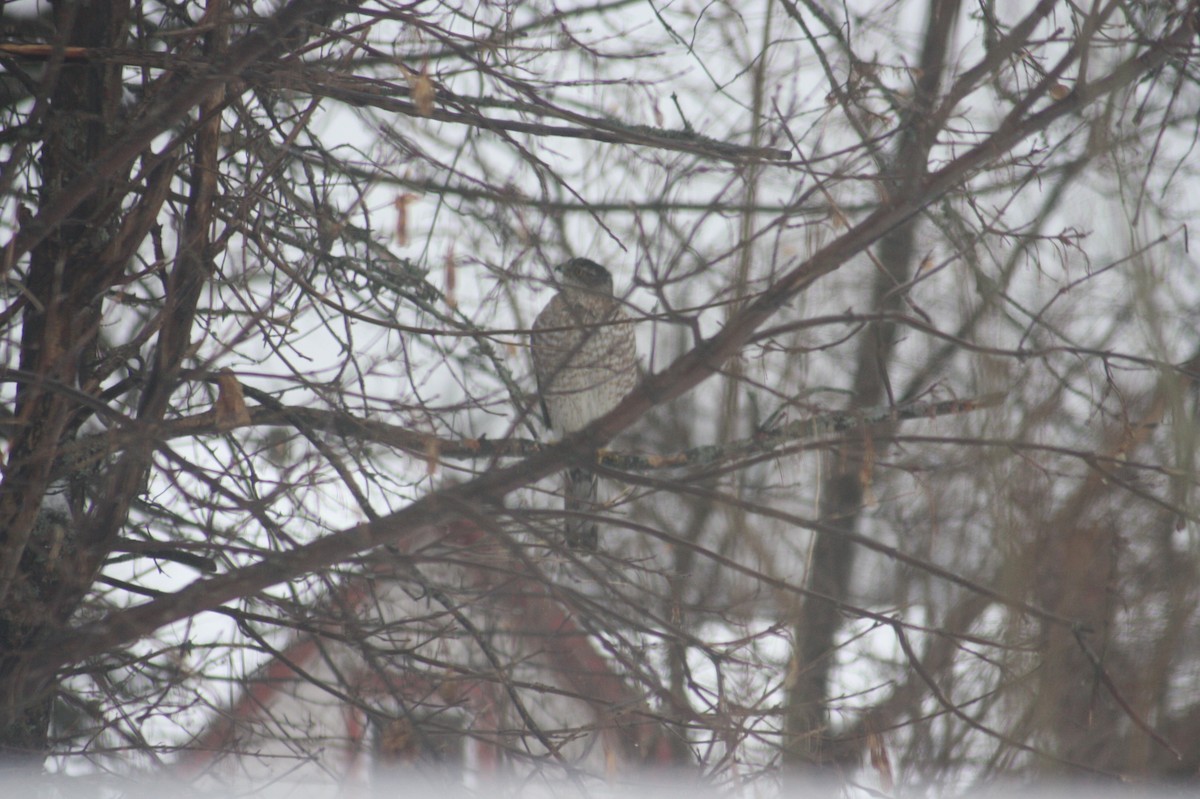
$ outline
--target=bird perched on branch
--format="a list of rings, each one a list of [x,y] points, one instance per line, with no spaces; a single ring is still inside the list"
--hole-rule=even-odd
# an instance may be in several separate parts
[[[551,299],[532,324],[532,355],[544,422],[561,437],[571,434],[610,411],[637,384],[636,351],[632,320],[613,296],[613,278],[606,268],[588,259],[575,258],[556,268],[560,291]],[[571,546],[594,551],[598,544],[598,530],[595,521],[571,515],[594,513],[597,494],[597,475],[585,467],[572,467],[565,475],[566,542]]]

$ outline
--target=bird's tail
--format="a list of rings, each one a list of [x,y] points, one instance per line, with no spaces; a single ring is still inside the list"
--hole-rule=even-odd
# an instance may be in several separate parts
[[[577,468],[568,470],[566,474],[565,497],[565,510],[570,514],[578,513],[591,514],[595,512],[598,493],[598,476],[587,469]],[[565,525],[565,539],[568,545],[574,548],[594,552],[598,547],[598,526],[593,520],[576,516],[568,516]]]

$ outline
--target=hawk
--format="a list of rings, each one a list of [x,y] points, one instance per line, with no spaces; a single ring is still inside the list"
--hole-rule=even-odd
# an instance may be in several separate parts
[[[615,407],[637,383],[636,356],[633,322],[613,295],[613,279],[607,268],[587,259],[577,257],[556,268],[560,289],[533,322],[531,349],[543,417],[547,425],[562,437],[579,430]],[[587,514],[593,511],[597,496],[597,475],[587,468],[574,467],[565,474],[565,508],[568,514]],[[569,515],[565,524],[565,539],[569,545],[594,551],[598,543],[598,530],[595,521]]]

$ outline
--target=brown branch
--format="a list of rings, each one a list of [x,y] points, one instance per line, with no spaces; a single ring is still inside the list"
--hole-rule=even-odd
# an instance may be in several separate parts
[[[464,508],[484,509],[499,505],[507,493],[560,470],[581,458],[580,454],[597,449],[652,408],[680,396],[714,374],[753,336],[754,332],[795,294],[804,290],[948,192],[956,191],[969,177],[1027,137],[1086,106],[1091,101],[1125,87],[1174,56],[1179,49],[1189,47],[1194,31],[1190,15],[1174,31],[1107,75],[1026,118],[1007,117],[989,138],[923,180],[918,191],[891,200],[788,274],[732,318],[718,334],[703,341],[663,371],[646,379],[610,413],[563,441],[508,467],[494,469],[471,481],[436,491],[377,521],[354,526],[219,576],[198,581],[172,594],[63,632],[45,645],[25,653],[24,673],[28,679],[144,636],[162,626],[351,557],[378,546],[436,535],[437,526],[458,517]],[[288,5],[293,20],[307,4]],[[254,49],[244,45],[240,52],[264,50],[267,45],[260,42]]]
[[[1089,661],[1102,682],[1113,698],[1134,724],[1168,752],[1180,761],[1184,758],[1175,747],[1144,720],[1124,697],[1099,658],[1086,641],[1084,637],[1084,631],[1078,628],[1073,628],[1072,632],[1078,645]]]
[[[228,434],[231,430],[258,427],[289,427],[301,429],[307,435],[321,433],[375,443],[409,453],[425,460],[434,452],[439,459],[469,460],[524,457],[543,451],[548,443],[530,438],[450,438],[419,432],[394,424],[364,418],[342,411],[283,405],[264,392],[245,387],[245,393],[265,404],[246,407],[247,415],[238,423],[223,419],[215,408],[195,415],[160,423],[153,428],[156,442],[188,437]],[[649,454],[605,449],[596,456],[598,465],[626,471],[643,472],[706,465],[773,451],[787,443],[827,434],[850,431],[887,421],[896,422],[970,413],[1000,404],[1005,395],[997,393],[968,399],[908,403],[902,407],[830,412],[759,432],[750,437],[720,445],[707,445],[667,454]],[[86,437],[60,447],[54,475],[60,476],[91,466],[99,460],[147,439],[134,421],[121,430]],[[16,422],[0,422],[0,432]]]
[[[436,93],[437,104],[430,108],[397,97],[413,94],[409,87],[385,81],[336,74],[315,68],[289,64],[283,69],[264,64],[244,70],[243,77],[253,85],[276,89],[304,90],[315,96],[338,100],[351,106],[375,108],[412,117],[462,124],[485,129],[620,144],[628,144],[689,153],[704,157],[735,161],[758,160],[785,162],[791,159],[790,151],[769,147],[749,147],[716,140],[690,131],[679,131],[623,123],[610,119],[557,111],[551,106],[508,101],[501,103],[506,109],[543,116],[565,116],[575,123],[573,127],[484,115],[478,108],[498,104],[496,100],[455,95],[441,86]],[[205,73],[216,71],[221,64],[202,59],[116,49],[72,47],[67,49],[66,59],[76,61],[91,61]],[[0,53],[39,60],[49,58],[54,48],[49,45],[0,44]]]
[[[900,407],[831,412],[791,422],[783,426],[760,431],[748,438],[719,445],[704,445],[670,455],[651,455],[603,451],[597,459],[600,465],[628,471],[650,471],[667,468],[708,465],[756,454],[768,454],[789,442],[805,440],[828,434],[863,429],[872,425],[969,413],[999,405],[1005,397],[1001,392],[970,399],[932,402],[918,401]]]
[[[142,121],[97,155],[88,170],[64,187],[3,247],[5,261],[0,266],[0,273],[7,273],[17,261],[45,238],[80,204],[107,180],[115,177],[139,156],[148,150],[155,139],[182,119],[216,87],[224,85],[257,59],[278,51],[287,33],[309,16],[325,9],[328,4],[317,0],[293,0],[232,46],[220,64],[209,68],[204,74],[191,78],[182,78],[163,88],[161,101],[145,110]]]
[[[615,723],[630,734],[612,737],[617,750],[628,763],[680,764],[670,747],[670,732],[660,721],[624,723],[641,708],[640,716],[653,719],[639,691],[599,652],[592,636],[576,621],[576,611],[564,597],[551,593],[542,579],[520,563],[489,546],[489,534],[468,520],[460,520],[447,528],[440,544],[466,556],[456,562],[465,569],[465,578],[501,607],[509,632],[524,642],[548,667],[555,678],[568,688],[563,694],[587,703],[607,731]],[[241,698],[196,738],[182,764],[187,771],[198,770],[213,753],[223,751],[236,737],[236,724],[260,714],[287,681],[303,678],[326,691],[333,686],[295,667],[316,656],[319,637],[342,642],[358,640],[338,623],[317,630],[297,628],[297,637],[275,656],[248,684]],[[402,579],[417,559],[408,559],[409,552],[394,551],[370,567],[371,577],[352,579],[334,589],[333,602],[358,617],[375,586],[386,580]],[[503,683],[506,688],[546,688],[512,680],[494,652],[489,656],[494,674],[481,676],[454,666],[456,673]],[[456,616],[460,615],[448,597],[442,604]],[[342,702],[359,705],[353,697],[337,693]],[[555,750],[551,742],[542,740],[549,751]],[[431,689],[424,685],[423,696]]]
[[[195,138],[189,197],[173,267],[168,275],[161,327],[158,333],[150,374],[141,396],[135,428],[143,432],[125,450],[109,471],[103,490],[78,535],[82,549],[91,550],[91,570],[94,575],[101,568],[112,543],[127,520],[131,505],[144,486],[154,440],[143,434],[147,427],[159,424],[164,417],[183,362],[191,346],[191,333],[201,293],[211,272],[209,247],[214,205],[218,195],[220,111],[225,101],[224,83],[215,81],[198,101],[201,123]],[[223,0],[212,0],[206,8],[206,21],[215,27],[205,35],[205,54],[216,60],[226,51],[228,31]]]
[[[1116,775],[1083,763],[1068,760],[1024,743],[987,726],[968,715],[944,694],[932,675],[928,673],[912,648],[901,625],[893,621],[891,626],[909,663],[920,677],[939,704],[970,727],[998,740],[1013,748],[1071,766],[1080,770],[1117,779]]]
[[[878,542],[870,537],[838,526],[759,504],[710,488],[652,478],[619,474],[614,472],[611,476],[629,483],[667,490],[677,494],[698,496],[759,516],[784,522],[795,527],[828,536],[836,536],[843,542],[864,548],[985,597],[998,604],[1016,609],[1028,615],[1065,628],[1077,627],[1075,620],[1009,595],[927,560],[908,554],[897,548]],[[792,588],[790,592],[820,600],[821,605],[840,611],[848,607],[834,594]],[[866,613],[860,609],[855,611],[860,617],[881,619],[886,617]],[[763,575],[756,574],[757,579],[765,581]]]

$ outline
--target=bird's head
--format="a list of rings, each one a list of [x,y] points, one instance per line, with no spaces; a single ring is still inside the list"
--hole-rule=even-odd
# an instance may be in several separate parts
[[[593,294],[612,297],[613,293],[613,279],[611,273],[604,267],[590,260],[583,258],[574,258],[555,268],[562,287],[569,290],[580,290]]]

